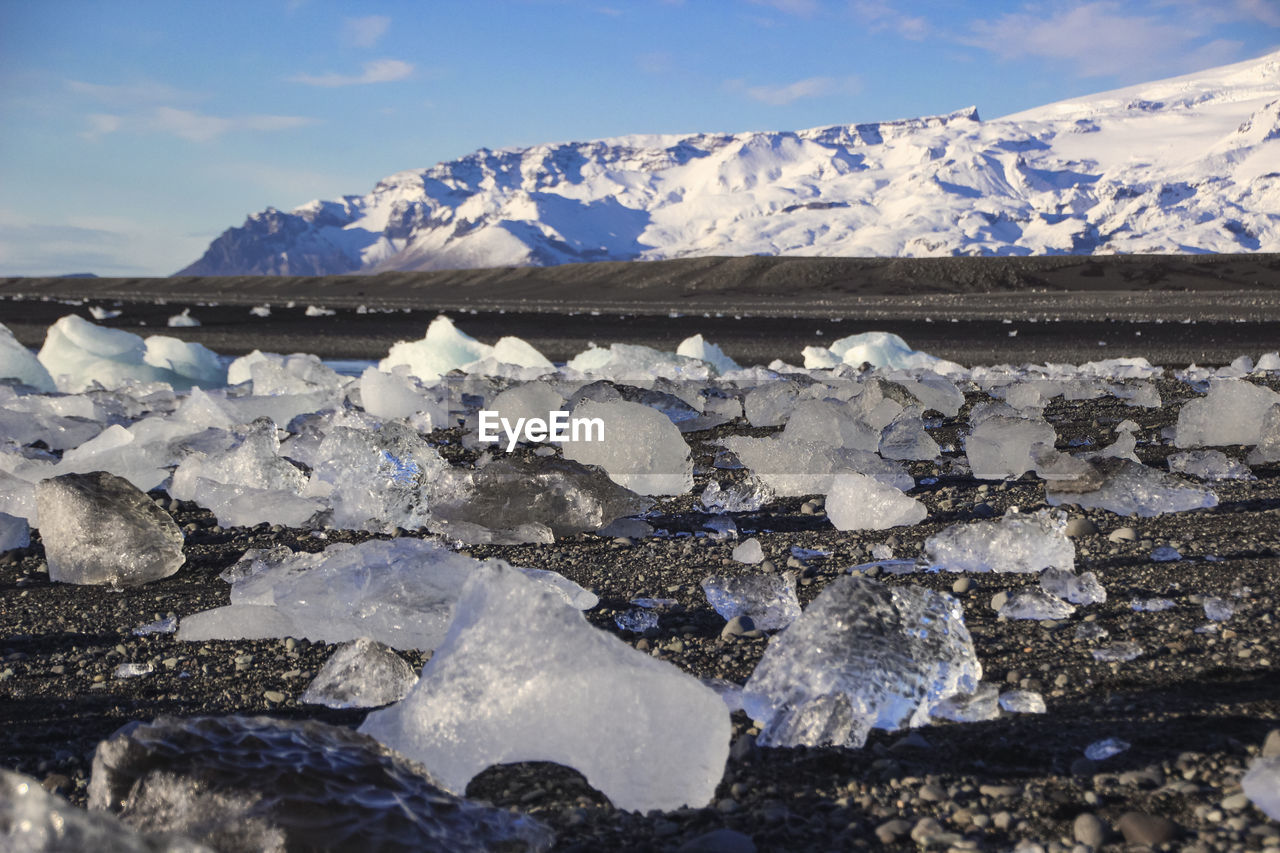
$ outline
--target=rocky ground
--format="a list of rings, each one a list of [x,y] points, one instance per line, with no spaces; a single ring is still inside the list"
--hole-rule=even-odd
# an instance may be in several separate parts
[[[731,757],[713,804],[649,815],[620,812],[573,771],[547,763],[494,767],[472,780],[468,796],[531,813],[556,830],[559,850],[742,850],[766,850],[919,849],[1127,849],[1280,851],[1280,826],[1248,803],[1239,781],[1251,758],[1280,747],[1280,466],[1254,467],[1258,480],[1219,483],[1216,508],[1143,519],[1069,507],[1079,570],[1097,572],[1109,597],[1059,622],[1010,621],[997,616],[991,598],[1034,582],[1023,575],[913,573],[879,578],[891,584],[919,584],[958,595],[987,680],[1041,692],[1048,711],[968,724],[942,723],[906,732],[874,732],[863,749],[767,749],[754,746],[754,722],[737,711]],[[228,586],[216,577],[247,549],[283,543],[298,551],[369,538],[370,534],[260,527],[219,529],[209,511],[153,493],[185,530],[187,563],[175,576],[122,592],[50,583],[40,543],[0,556],[0,766],[33,775],[74,802],[83,804],[93,748],[124,723],[162,715],[259,714],[356,726],[364,714],[299,704],[296,700],[333,648],[300,640],[182,643],[172,635],[134,636],[136,626],[228,603]],[[725,637],[725,622],[708,605],[699,584],[708,574],[796,570],[805,605],[839,574],[868,561],[877,544],[914,558],[925,538],[950,524],[1045,506],[1043,483],[1029,476],[1006,483],[981,483],[954,468],[954,450],[937,463],[911,463],[929,518],[914,527],[862,533],[838,533],[824,515],[821,497],[779,499],[758,512],[733,514],[741,536],[756,535],[770,560],[760,568],[732,562],[732,542],[707,538],[693,496],[662,500],[649,520],[657,535],[629,541],[586,534],[545,545],[471,547],[469,553],[559,572],[601,596],[587,619],[644,651],[697,675],[744,682],[769,641],[757,632]],[[1109,445],[1120,420],[1136,420],[1141,460],[1162,469],[1170,448],[1159,436],[1191,389],[1169,378],[1158,383],[1166,405],[1158,409],[1133,408],[1113,399],[1053,403],[1046,413],[1063,444]],[[695,450],[697,494],[712,476],[724,483],[742,474],[712,469],[716,439],[728,434],[766,434],[740,423],[686,436]],[[640,596],[673,599],[657,627],[639,636],[617,629],[613,617]],[[1096,661],[1092,649],[1125,640],[1140,644],[1142,656],[1124,663]],[[1085,758],[1085,746],[1111,736],[1130,743],[1128,750],[1100,762]],[[1231,620],[1210,626],[1202,602],[1213,595],[1235,605]],[[940,444],[958,447],[964,412],[931,431]],[[454,432],[436,432],[442,451],[460,464],[470,459]],[[154,663],[153,674],[127,679],[112,677],[119,662]],[[1161,612],[1135,612],[1132,600],[1170,598],[1175,606]],[[1164,544],[1179,550],[1181,560],[1153,562],[1151,552]],[[831,553],[805,561],[790,555],[793,545]],[[1097,626],[1105,637],[1078,633],[1083,625]],[[1241,459],[1245,448],[1224,448]]]

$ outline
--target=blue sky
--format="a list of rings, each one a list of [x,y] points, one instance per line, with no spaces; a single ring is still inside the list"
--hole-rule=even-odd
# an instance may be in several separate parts
[[[456,158],[473,150],[639,133],[792,129],[941,113],[975,104],[986,119],[1049,102],[1259,56],[1280,47],[1280,0],[1163,0],[1020,2],[949,0],[483,0],[341,3],[318,0],[254,0],[250,2],[34,2],[0,1],[0,274],[165,275],[196,259],[220,232],[270,204],[285,210],[314,198],[366,193],[384,175]]]

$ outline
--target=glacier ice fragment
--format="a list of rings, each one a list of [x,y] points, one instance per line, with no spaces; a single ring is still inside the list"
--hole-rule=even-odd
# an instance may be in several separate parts
[[[1195,477],[1202,480],[1224,480],[1228,479],[1255,480],[1255,476],[1246,464],[1230,458],[1221,451],[1213,449],[1184,451],[1172,454],[1167,459],[1167,465],[1170,472]]]
[[[1009,619],[1022,620],[1057,620],[1070,616],[1076,609],[1073,605],[1037,587],[1019,591],[1010,596],[1003,606],[999,607],[999,615]]]
[[[1106,509],[1119,515],[1137,514],[1142,517],[1151,517],[1165,513],[1185,511],[1216,506],[1219,500],[1212,490],[1192,484],[1150,467],[1125,459],[1111,459],[1092,460],[1102,479],[1102,486],[1078,492],[1063,482],[1047,482],[1046,487],[1046,501],[1052,506],[1073,503],[1081,507]]]
[[[579,612],[509,567],[491,564],[474,570],[464,589],[453,624],[406,700],[369,715],[360,730],[422,764],[447,790],[462,791],[473,776],[492,764],[545,760],[576,768],[618,808],[644,810],[702,806],[711,801],[728,757],[730,724],[725,702],[696,679],[589,625]]]
[[[1077,605],[1086,605],[1105,602],[1107,594],[1093,571],[1077,575],[1069,569],[1059,569],[1050,567],[1041,573],[1040,580],[1041,588],[1047,593]]]
[[[417,676],[407,662],[385,644],[363,637],[335,650],[299,698],[302,703],[323,705],[332,708],[371,708],[383,706],[402,699],[417,681]]]
[[[1122,739],[1112,737],[1100,740],[1089,744],[1084,751],[1086,758],[1095,761],[1101,761],[1122,753],[1130,748],[1130,744]]]
[[[1261,440],[1264,416],[1271,407],[1280,403],[1280,393],[1242,379],[1213,380],[1206,396],[1185,402],[1179,412],[1174,440],[1175,445],[1179,448],[1232,445],[1255,445]]]
[[[998,704],[999,694],[997,685],[987,682],[980,682],[972,693],[952,695],[935,704],[930,710],[930,716],[958,722],[982,722],[998,718],[1000,709]]]
[[[927,518],[927,508],[920,501],[904,494],[898,489],[866,474],[845,471],[834,474],[825,505],[828,517],[837,530],[876,530],[915,524]]]
[[[183,549],[184,537],[172,517],[128,481],[103,471],[84,474],[65,474],[42,481],[35,486],[41,533],[46,553],[50,580],[76,584],[109,584],[115,587],[134,586],[173,575],[184,562]]]
[[[1025,690],[1010,690],[1001,694],[999,698],[999,704],[1002,709],[1011,713],[1045,714],[1047,709],[1041,694],[1035,691]]]
[[[1274,821],[1280,821],[1280,756],[1254,758],[1241,781],[1242,791],[1256,807]]]
[[[801,609],[796,593],[796,577],[794,572],[725,576],[708,576],[700,584],[712,608],[727,621],[739,616],[750,617],[755,627],[762,630],[777,630],[787,627],[800,615]]]
[[[28,547],[30,541],[29,536],[29,526],[26,518],[11,515],[0,511],[0,553],[16,549]]]
[[[786,630],[774,636],[744,689],[743,705],[752,718],[765,723],[758,739],[762,746],[831,745],[861,747],[872,727],[892,730],[926,723],[929,709],[948,696],[975,691],[982,671],[964,622],[961,604],[949,595],[914,586],[892,587],[864,578],[843,575],[832,582]]]
[[[923,557],[936,568],[948,571],[1023,573],[1035,572],[1049,567],[1071,570],[1075,562],[1075,545],[1065,532],[1067,520],[1065,512],[1042,510],[1034,514],[1009,513],[999,520],[955,524],[926,539],[923,550]]]
[[[757,564],[763,561],[765,557],[761,544],[757,538],[751,537],[737,545],[732,552],[732,560],[747,564]]]
[[[586,401],[574,408],[572,417],[598,421],[603,424],[603,438],[589,434],[563,443],[563,458],[587,464],[600,465],[615,482],[641,495],[667,495],[688,493],[693,487],[691,450],[676,426],[662,413],[647,406],[623,400],[606,402]]]
[[[541,851],[553,844],[552,832],[531,818],[464,800],[441,790],[423,768],[351,729],[312,721],[298,722],[259,717],[229,717],[159,718],[149,723],[129,725],[97,745],[88,792],[90,813],[115,812],[128,825],[145,832],[179,832],[198,838],[219,850],[252,851],[343,849],[362,850]]]

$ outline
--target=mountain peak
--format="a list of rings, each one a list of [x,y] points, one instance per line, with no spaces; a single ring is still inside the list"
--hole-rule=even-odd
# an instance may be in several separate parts
[[[459,159],[390,175],[365,195],[307,202],[287,214],[270,207],[220,235],[203,256],[180,275],[276,274],[305,275],[729,255],[905,256],[1278,251],[1280,242],[1280,52],[1259,59],[1057,103],[983,122],[975,106],[936,116],[775,132],[639,135],[503,149],[481,148]]]

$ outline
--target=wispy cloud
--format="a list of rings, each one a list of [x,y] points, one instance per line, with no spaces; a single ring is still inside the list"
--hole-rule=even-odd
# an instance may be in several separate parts
[[[1280,28],[1280,3],[1275,0],[1157,0],[1157,7],[1175,8],[1179,15],[1190,16],[1192,21],[1199,24],[1259,23],[1269,27]]]
[[[105,114],[90,114],[87,118],[89,127],[79,135],[90,141],[95,141],[105,135],[118,131],[123,124],[123,120],[119,115]]]
[[[372,15],[358,18],[345,18],[342,27],[342,39],[345,44],[360,48],[373,48],[387,31],[391,22],[390,17],[381,15]]]
[[[784,106],[803,99],[823,97],[842,94],[853,94],[861,90],[861,81],[856,77],[835,77],[819,76],[799,80],[788,84],[749,86],[740,80],[729,80],[728,87],[732,90],[741,92],[751,99],[773,106]]]
[[[158,107],[150,111],[132,116],[123,116],[108,114],[92,114],[87,117],[89,127],[79,135],[91,141],[95,141],[109,134],[120,132],[157,133],[170,135],[193,142],[208,142],[230,132],[250,131],[269,132],[289,130],[315,124],[319,121],[310,117],[262,114],[235,116],[220,116],[171,107]]]
[[[1041,58],[1059,61],[1073,67],[1078,77],[1129,75],[1135,72],[1186,70],[1231,60],[1239,51],[1239,43],[1220,39],[1201,44],[1206,32],[1183,19],[1170,24],[1165,17],[1132,12],[1133,6],[1105,0],[1064,7],[1053,5],[1051,13],[1043,7],[1029,7],[1026,12],[1005,14],[998,19],[974,21],[970,35],[959,38],[960,42],[989,51],[1005,59]]]
[[[365,63],[360,74],[354,75],[346,75],[335,73],[330,73],[319,75],[299,74],[289,78],[293,82],[322,87],[337,87],[392,82],[408,78],[414,72],[414,64],[394,59],[381,59]]]
[[[88,97],[105,104],[120,106],[133,106],[160,103],[189,102],[202,99],[204,96],[181,90],[161,82],[145,80],[132,83],[115,85],[72,80],[66,80],[66,87],[71,92]]]
[[[820,9],[820,3],[816,0],[748,0],[752,5],[769,7],[782,13],[804,18],[813,17]]]
[[[874,32],[885,31],[892,31],[905,38],[917,41],[924,39],[930,32],[929,22],[924,17],[909,15],[902,12],[890,0],[854,0],[850,4],[850,11],[859,22]]]

